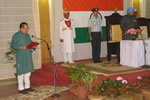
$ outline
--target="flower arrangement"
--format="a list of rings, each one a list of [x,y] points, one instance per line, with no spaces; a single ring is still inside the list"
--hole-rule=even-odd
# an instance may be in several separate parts
[[[142,30],[138,29],[131,29],[127,30],[126,34],[136,35]]]
[[[126,35],[128,35],[132,40],[136,40],[136,37],[137,39],[139,35],[141,35],[142,30],[138,29],[129,29],[126,31]]]
[[[146,100],[150,100],[150,77],[146,76],[140,77],[142,76],[137,76],[136,78],[136,82],[132,83],[128,83],[128,79],[124,79],[124,78],[119,76],[119,77],[115,78],[117,79],[113,81],[109,79],[104,80],[101,82],[97,83],[97,85],[92,87],[92,91],[90,95],[88,96],[90,100],[143,100],[143,95],[145,99]]]
[[[142,89],[149,89],[150,87],[150,77],[146,76],[140,77],[142,76],[138,76],[137,79],[136,83],[133,83],[137,85]]]
[[[99,85],[96,87],[93,87],[94,94],[96,95],[100,95],[110,97],[117,97],[118,96],[127,94],[127,92],[130,87],[129,83],[128,85],[128,80],[126,79],[121,78],[123,77],[117,77],[116,80],[113,81],[109,79],[103,80],[102,83],[96,83]],[[97,91],[96,89],[97,88]]]
[[[140,82],[144,79],[142,77],[138,76],[137,78],[137,82],[130,84],[128,83],[128,79],[123,79],[123,78],[119,76],[120,77],[115,78],[117,79],[113,81],[109,79],[104,80],[100,83],[97,83],[97,86],[94,86],[92,89],[93,94],[91,95],[102,96],[110,98],[114,98],[122,96],[128,97],[132,97],[134,94],[138,94],[142,93],[143,82]]]

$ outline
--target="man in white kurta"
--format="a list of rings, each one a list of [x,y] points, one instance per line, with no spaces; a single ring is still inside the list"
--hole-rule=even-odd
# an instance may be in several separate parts
[[[60,42],[63,43],[63,51],[64,59],[64,63],[74,63],[72,56],[73,52],[75,52],[74,41],[76,37],[75,32],[75,30],[73,26],[73,22],[70,18],[69,20],[69,11],[65,11],[63,12],[64,16],[64,18],[65,19],[61,20],[60,25]]]

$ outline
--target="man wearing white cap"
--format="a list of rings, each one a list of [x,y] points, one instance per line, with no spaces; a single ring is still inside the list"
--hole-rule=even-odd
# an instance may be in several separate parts
[[[66,11],[63,11],[64,18],[65,19],[61,20],[60,25],[60,42],[63,43],[63,49],[64,57],[64,61],[65,65],[67,63],[74,63],[73,58],[72,60],[72,55],[74,51],[75,53],[74,41],[76,37],[75,32],[74,25],[73,27],[73,22],[70,18],[69,20],[69,15],[70,15],[69,11],[65,10]]]

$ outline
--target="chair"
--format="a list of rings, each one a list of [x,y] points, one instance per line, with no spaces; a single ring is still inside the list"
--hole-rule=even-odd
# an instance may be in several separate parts
[[[139,24],[141,29],[144,29],[142,33],[145,37],[146,40],[149,36],[150,38],[150,19],[142,18],[138,18],[137,20]]]
[[[106,22],[107,38],[107,57],[108,61],[111,61],[111,55],[117,55],[118,62],[120,62],[120,40],[122,40],[122,33],[120,27],[120,23],[122,16],[118,13],[113,13],[113,14],[109,16],[105,16]]]

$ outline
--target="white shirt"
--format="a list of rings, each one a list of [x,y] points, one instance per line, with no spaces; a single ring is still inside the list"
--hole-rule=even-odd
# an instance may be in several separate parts
[[[73,21],[72,20],[68,19],[63,19],[60,23],[60,39],[63,39],[64,52],[71,53],[71,52],[75,52],[74,42],[74,38],[76,38],[75,31],[73,24]],[[70,28],[68,27],[67,26],[65,22],[65,21],[69,21],[70,20],[71,22],[71,27]]]

